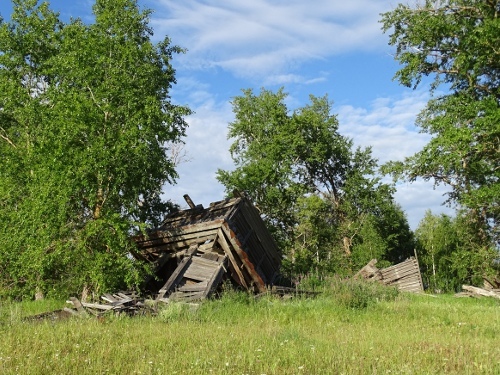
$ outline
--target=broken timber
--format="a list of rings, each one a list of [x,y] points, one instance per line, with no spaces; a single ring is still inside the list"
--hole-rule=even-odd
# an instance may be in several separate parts
[[[72,315],[85,316],[92,315],[99,316],[104,313],[112,312],[118,314],[124,313],[129,315],[133,315],[145,312],[145,300],[141,298],[133,291],[126,291],[110,294],[105,294],[101,296],[103,303],[90,303],[81,301],[74,297],[70,298],[66,303],[73,305],[73,309],[66,308],[63,310],[72,314]]]
[[[490,289],[476,287],[468,285],[463,285],[462,288],[463,292],[462,292],[455,294],[455,296],[460,297],[491,297],[495,298],[500,299],[500,289]]]
[[[149,262],[154,266],[156,278],[160,280],[161,284],[149,279],[151,291],[157,294],[156,299],[164,301],[173,300],[192,301],[206,298],[213,293],[225,278],[229,278],[242,288],[258,293],[265,292],[268,285],[272,285],[278,275],[280,264],[280,255],[277,245],[267,229],[258,211],[244,195],[239,194],[234,198],[213,203],[207,208],[193,203],[189,196],[183,196],[191,209],[175,212],[166,216],[159,228],[149,234],[133,237],[138,249],[133,255],[137,258]]]
[[[378,260],[373,259],[358,272],[354,277],[361,277],[365,279],[378,281],[386,285],[392,286],[396,286],[399,290],[411,292],[423,292],[423,285],[419,268],[418,262],[416,258],[412,257],[403,262],[383,269],[378,269],[375,265]]]

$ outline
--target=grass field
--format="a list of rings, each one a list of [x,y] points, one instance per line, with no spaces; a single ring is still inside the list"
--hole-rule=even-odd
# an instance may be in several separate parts
[[[358,291],[354,297],[348,293],[328,293],[312,298],[295,298],[284,300],[268,297],[258,300],[241,293],[231,293],[219,300],[208,301],[198,306],[172,304],[161,310],[157,316],[88,318],[73,318],[65,320],[24,321],[22,317],[63,307],[64,302],[52,301],[17,303],[0,303],[0,374],[500,374],[500,301],[491,299],[459,299],[452,296],[400,295],[368,296]]]

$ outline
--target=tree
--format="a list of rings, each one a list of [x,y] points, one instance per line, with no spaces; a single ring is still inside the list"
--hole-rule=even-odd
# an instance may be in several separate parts
[[[469,284],[482,286],[484,276],[491,276],[495,271],[492,264],[496,255],[493,248],[483,245],[478,237],[479,230],[473,226],[478,222],[470,219],[470,211],[460,211],[455,219],[443,214],[434,216],[429,209],[420,223],[415,233],[417,242],[417,249],[424,282],[431,291],[455,292],[461,289],[462,284]]]
[[[332,105],[327,97],[310,96],[310,103],[290,113],[285,103],[286,95],[282,88],[275,93],[263,88],[258,96],[251,90],[244,90],[242,96],[234,98],[232,105],[236,120],[229,125],[229,137],[234,139],[230,149],[236,168],[232,171],[218,170],[218,178],[228,192],[235,190],[248,191],[286,254],[285,266],[293,274],[308,272],[348,272],[353,267],[359,266],[359,261],[366,258],[350,256],[355,249],[363,251],[361,246],[355,247],[360,243],[364,225],[373,224],[372,229],[378,233],[384,225],[383,213],[391,211],[386,207],[393,205],[392,188],[384,184],[375,176],[376,162],[371,156],[371,149],[354,148],[352,141],[338,132],[338,120],[331,113]],[[364,236],[364,244],[376,240],[377,254],[386,254],[388,242],[381,242],[377,236]]]
[[[500,207],[498,198],[500,194],[500,49],[500,2],[493,0],[466,0],[434,1],[426,0],[423,4],[413,7],[401,4],[395,9],[382,15],[383,30],[390,33],[390,44],[396,46],[396,59],[404,66],[396,73],[396,77],[403,85],[417,87],[425,76],[433,76],[432,92],[441,86],[447,93],[432,99],[417,118],[417,125],[425,132],[433,136],[430,142],[419,152],[401,162],[389,164],[387,169],[396,175],[412,181],[419,177],[428,180],[432,179],[437,184],[446,184],[452,188],[447,203],[455,203],[471,212],[467,215],[476,221],[482,243],[488,242],[488,237],[500,240],[499,231]]]
[[[84,286],[95,291],[137,283],[142,266],[128,257],[131,247],[129,236],[140,223],[155,223],[170,205],[159,198],[164,183],[174,182],[176,177],[174,162],[167,156],[169,145],[180,142],[187,126],[183,118],[191,112],[187,107],[172,105],[169,92],[175,81],[175,72],[170,63],[174,54],[184,52],[180,47],[171,46],[168,38],[155,45],[150,41],[149,11],[140,11],[136,0],[97,0],[93,8],[95,22],[88,25],[77,19],[65,25],[46,2],[40,4],[35,0],[15,0],[12,20],[0,24],[0,152],[2,157],[0,185],[0,262],[1,273],[0,288],[14,295],[32,295],[34,290],[62,293],[81,290]]]
[[[459,246],[459,240],[452,218],[446,215],[433,215],[429,209],[419,224],[415,233],[417,240],[417,249],[419,256],[419,262],[422,269],[422,274],[424,282],[429,289],[434,292],[438,290],[446,292],[454,292],[460,285],[460,281],[452,268],[451,259],[452,254],[456,251]]]

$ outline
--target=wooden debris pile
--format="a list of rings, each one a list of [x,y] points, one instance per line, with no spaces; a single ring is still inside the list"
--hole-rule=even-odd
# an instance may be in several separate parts
[[[484,278],[484,287],[482,288],[472,286],[468,285],[462,285],[462,292],[455,294],[455,296],[460,297],[491,297],[500,299],[500,280],[496,279],[492,279],[492,280]]]
[[[193,203],[189,196],[184,197],[190,208],[185,210],[172,213],[165,218],[159,228],[147,234],[133,237],[138,249],[133,255],[137,259],[148,262],[153,265],[155,277],[148,280],[145,289],[151,294],[156,295],[156,300],[167,302],[171,300],[188,301],[201,300],[209,296],[220,287],[224,280],[229,280],[241,288],[257,293],[265,292],[268,286],[273,284],[278,276],[281,256],[277,246],[256,209],[245,195],[236,193],[234,198],[212,203],[207,209]]]
[[[423,292],[423,285],[417,258],[412,257],[403,262],[383,269],[379,269],[374,265],[378,262],[374,258],[358,272],[354,277],[361,277],[365,279],[377,281],[389,286],[396,286],[399,290],[418,293],[419,292]]]
[[[66,308],[63,310],[70,313],[73,315],[87,316],[88,315],[100,316],[104,313],[112,313],[119,314],[136,315],[140,313],[143,313],[148,310],[148,306],[146,305],[145,300],[141,298],[134,292],[129,291],[127,292],[119,292],[111,294],[104,294],[101,298],[103,303],[90,303],[81,301],[74,297],[72,297],[66,302],[74,307],[72,308]]]

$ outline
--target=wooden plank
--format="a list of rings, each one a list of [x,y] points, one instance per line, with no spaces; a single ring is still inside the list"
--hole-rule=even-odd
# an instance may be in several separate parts
[[[231,234],[231,229],[227,226],[227,222],[222,225],[222,231],[225,237],[231,244],[241,262],[250,278],[247,282],[249,285],[254,284],[257,288],[259,292],[266,292],[266,286],[264,282],[260,276],[256,271],[253,265],[249,259],[247,254],[242,250],[234,235]]]
[[[218,263],[220,263],[224,257],[217,253],[213,252],[208,252],[201,255],[202,258],[217,262]]]
[[[122,303],[123,302],[129,302],[133,301],[133,298],[123,293],[120,292],[116,294],[116,297],[120,298],[118,302]]]
[[[384,283],[394,282],[400,279],[401,279],[415,275],[416,277],[416,273],[415,270],[411,270],[403,273],[391,273],[390,275],[386,275],[382,274],[382,278],[381,278]]]
[[[245,289],[248,289],[248,286],[244,277],[239,267],[239,265],[234,256],[229,245],[226,240],[225,236],[222,230],[220,229],[219,228],[218,237],[218,241],[224,251],[226,255],[229,259],[233,266],[233,269],[237,275],[239,279],[235,281],[239,282]]]
[[[90,303],[82,302],[82,306],[95,309],[102,310],[109,310],[113,309],[113,306],[94,303]]]
[[[77,310],[80,314],[85,315],[87,315],[87,313],[82,304],[76,297],[70,297],[70,300],[73,305]]]
[[[166,293],[167,293],[179,283],[183,276],[183,274],[191,262],[194,251],[191,254],[182,259],[182,260],[165,284],[160,290],[156,299],[158,300],[164,298]],[[192,245],[193,247],[196,246],[197,248],[197,245]]]
[[[203,297],[202,292],[199,292],[188,295],[185,295],[181,294],[174,296],[173,301],[181,301],[186,303],[188,302],[197,301],[203,299]]]
[[[203,279],[207,277],[210,277],[213,271],[213,270],[217,268],[218,264],[214,262],[215,263],[211,266],[203,265],[199,265],[192,261],[189,268],[185,271],[184,277],[189,278],[198,278],[196,277]]]
[[[209,279],[210,275],[202,274],[186,271],[186,272],[183,277],[200,282],[205,282]]]
[[[204,282],[208,281],[211,277],[216,268],[212,268],[214,269],[201,271],[199,270],[186,270],[184,277],[188,279],[194,280],[200,282]]]
[[[216,229],[220,226],[223,221],[221,218],[217,220],[213,220],[208,222],[204,222],[186,225],[181,227],[169,229],[170,228],[161,229],[155,232],[151,233],[147,235],[141,235],[133,237],[133,240],[137,243],[141,243],[156,239],[184,236],[198,232],[205,232],[212,229]]]
[[[198,291],[202,292],[206,290],[207,286],[207,283],[205,282],[200,282],[202,283],[198,283],[190,285],[185,285],[179,288],[178,291],[185,292],[193,292]]]
[[[214,238],[214,240],[209,241],[211,242],[201,244],[198,249],[199,252],[205,252],[203,253],[209,252],[212,250],[215,244],[215,239],[217,235]]]
[[[210,204],[210,209],[213,210],[224,210],[232,207],[238,204],[241,200],[241,198],[234,198],[226,200],[217,202],[215,202]]]
[[[354,278],[360,277],[360,276],[366,279],[378,277],[377,276],[380,270],[374,265],[377,263],[377,259],[373,259],[362,268],[354,275]]]
[[[206,298],[210,296],[214,289],[216,289],[222,280],[223,275],[225,271],[224,265],[225,265],[227,257],[224,260],[218,267],[209,281],[206,289],[205,290],[203,294],[203,298]]]
[[[101,296],[101,300],[102,299],[106,301],[111,303],[119,301],[117,299],[110,294],[105,294]]]
[[[182,277],[182,275],[184,271],[187,267],[191,261],[191,258],[188,257],[183,259],[167,281],[164,285],[159,291],[156,299],[159,300],[163,298],[164,298],[168,291],[178,283]]]
[[[182,233],[180,232],[172,233],[168,236],[161,237],[150,240],[143,241],[136,244],[138,248],[142,251],[151,251],[161,246],[170,245],[165,248],[175,247],[179,248],[180,247],[188,246],[194,242],[198,242],[199,243],[204,242],[217,233],[218,226],[214,224],[214,228],[209,230],[199,231],[191,233]]]

